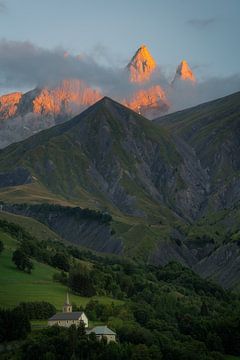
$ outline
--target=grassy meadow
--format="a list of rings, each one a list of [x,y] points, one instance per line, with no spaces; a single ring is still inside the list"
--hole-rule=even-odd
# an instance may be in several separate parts
[[[34,268],[31,275],[17,269],[14,265],[11,259],[13,251],[14,251],[17,245],[17,241],[8,235],[0,231],[0,239],[4,244],[4,249],[0,256],[0,307],[13,308],[20,302],[27,301],[46,301],[51,303],[59,310],[61,310],[64,301],[68,290],[67,287],[52,280],[53,274],[59,271],[45,264],[40,263],[34,260]],[[85,306],[90,299],[90,298],[78,296],[70,293],[71,302],[79,306]],[[102,296],[96,296],[91,299],[96,299],[103,303],[121,303],[121,301]]]

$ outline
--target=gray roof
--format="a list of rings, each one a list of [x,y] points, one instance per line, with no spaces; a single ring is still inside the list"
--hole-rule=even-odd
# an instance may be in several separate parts
[[[117,334],[106,326],[98,326],[94,327],[94,328],[87,331],[88,334],[93,333],[95,333],[97,335],[115,335]]]
[[[62,313],[57,313],[50,318],[49,321],[53,320],[57,321],[55,320],[79,320],[79,319],[83,313],[84,312],[60,312]]]

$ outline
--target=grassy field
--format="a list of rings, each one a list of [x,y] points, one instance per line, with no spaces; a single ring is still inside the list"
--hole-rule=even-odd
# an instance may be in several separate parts
[[[42,185],[35,181],[35,182],[28,184],[21,185],[17,186],[1,188],[0,191],[0,196],[2,201],[12,203],[23,203],[27,202],[30,203],[43,203],[41,202],[59,204],[65,206],[70,206],[74,204],[60,197],[62,196],[57,196],[49,191]]]
[[[4,251],[0,254],[0,307],[12,308],[22,301],[47,301],[55,305],[58,310],[61,310],[64,301],[66,296],[67,287],[57,282],[53,282],[52,278],[53,274],[57,272],[57,270],[45,264],[34,261],[34,269],[31,275],[18,270],[11,261],[12,253],[16,247],[17,241],[4,233],[0,232],[0,240],[3,241],[5,247]],[[90,299],[85,297],[77,296],[70,293],[70,299],[73,304],[85,306]],[[92,299],[96,299],[103,303],[108,303],[110,302],[119,303],[123,302],[106,297],[97,297],[97,296]]]
[[[57,240],[61,241],[62,239],[60,236],[46,226],[40,222],[32,218],[14,214],[2,211],[1,213],[0,211],[0,219],[17,224],[18,225],[25,229],[30,235],[41,241],[44,240],[52,239],[53,240]]]

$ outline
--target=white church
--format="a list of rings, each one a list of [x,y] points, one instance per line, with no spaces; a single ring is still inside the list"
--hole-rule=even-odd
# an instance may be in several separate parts
[[[67,292],[67,296],[65,304],[63,306],[63,312],[59,313],[57,313],[51,317],[48,321],[48,325],[51,326],[56,325],[64,327],[69,327],[72,325],[79,326],[82,321],[87,329],[88,327],[88,319],[84,312],[73,312],[72,310],[72,306],[69,301],[69,297]]]
[[[48,326],[54,326],[69,327],[72,325],[78,326],[82,323],[84,323],[86,330],[86,334],[89,335],[94,332],[98,340],[105,339],[109,342],[116,342],[116,333],[105,325],[99,326],[89,329],[89,324],[88,319],[84,312],[72,312],[72,306],[70,303],[68,293],[67,294],[66,301],[63,306],[63,310],[61,313],[57,313],[51,317],[48,321]]]

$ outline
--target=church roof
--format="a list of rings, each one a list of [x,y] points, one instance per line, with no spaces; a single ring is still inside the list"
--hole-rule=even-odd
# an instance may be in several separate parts
[[[50,318],[49,321],[54,320],[80,320],[78,319],[82,316],[83,312],[60,312],[62,313],[57,313]]]
[[[105,325],[106,326],[97,326],[90,330],[88,330],[88,334],[93,333],[95,333],[97,335],[116,335],[116,333],[110,329]]]

